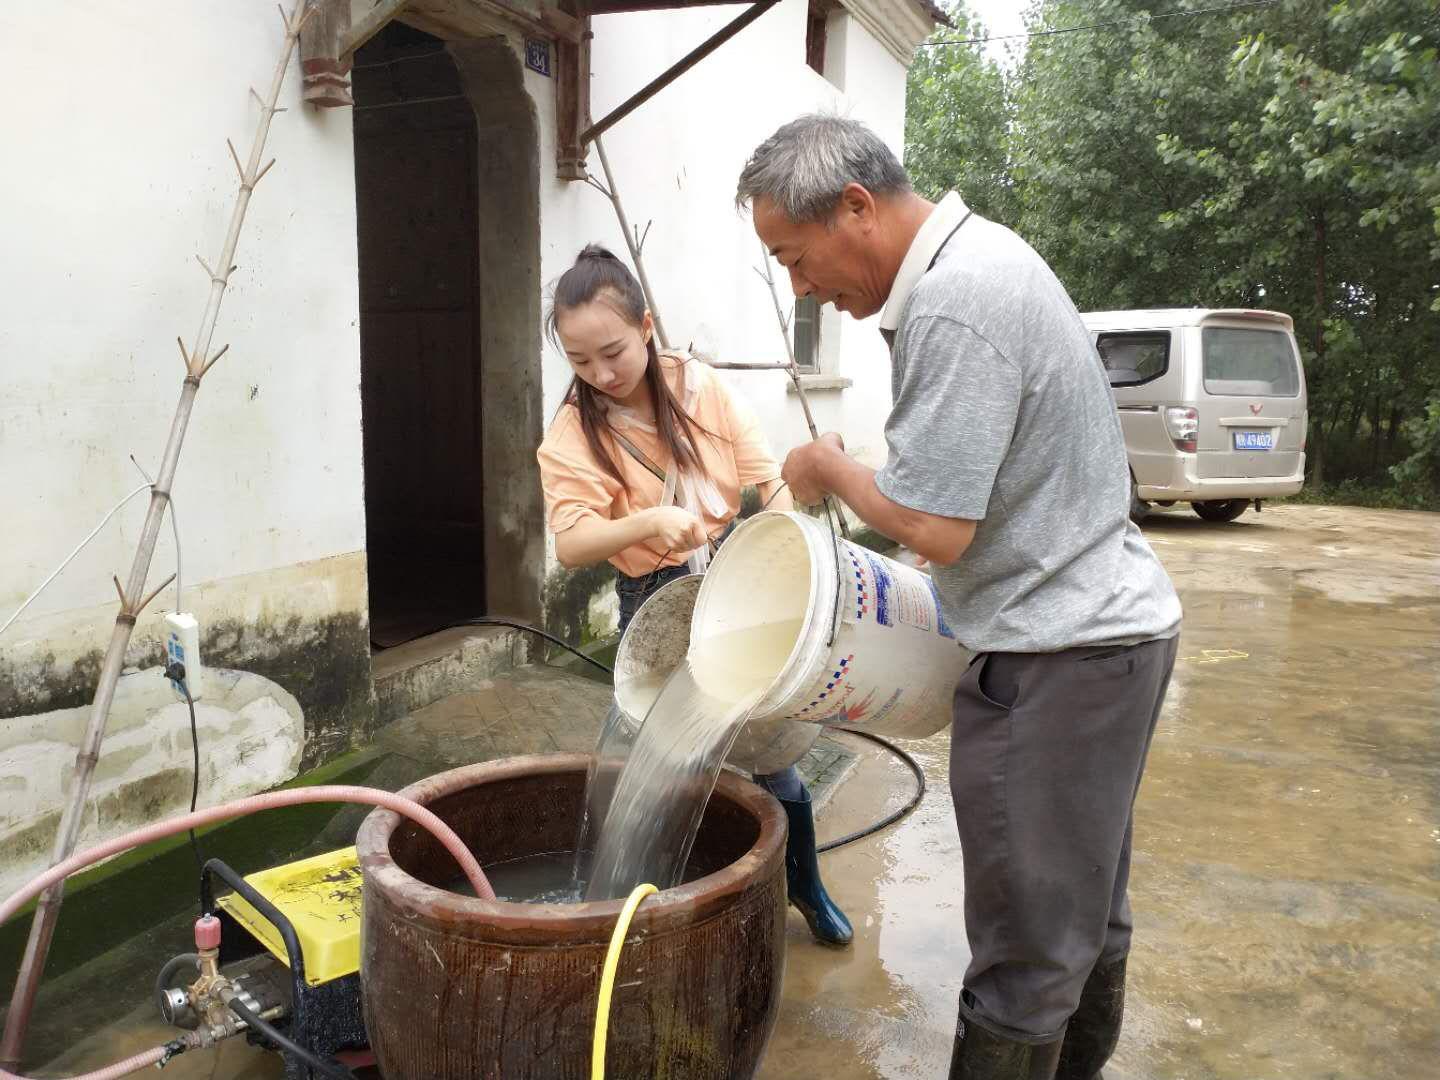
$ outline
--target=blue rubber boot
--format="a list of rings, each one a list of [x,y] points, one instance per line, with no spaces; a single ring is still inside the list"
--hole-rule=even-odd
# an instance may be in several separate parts
[[[789,823],[786,863],[789,902],[800,911],[817,941],[831,946],[846,946],[853,940],[853,930],[849,920],[828,895],[820,877],[811,800],[808,790],[801,788],[803,800],[780,799]]]

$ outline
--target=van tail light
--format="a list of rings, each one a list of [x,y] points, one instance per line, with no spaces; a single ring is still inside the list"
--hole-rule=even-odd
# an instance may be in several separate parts
[[[1183,452],[1193,453],[1197,452],[1198,420],[1198,413],[1195,408],[1181,407],[1170,407],[1165,410],[1165,422],[1168,433],[1177,449]]]

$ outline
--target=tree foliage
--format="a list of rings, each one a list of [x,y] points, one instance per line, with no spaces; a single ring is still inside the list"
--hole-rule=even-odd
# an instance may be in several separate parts
[[[963,190],[968,204],[981,214],[996,220],[1010,220],[1015,210],[1009,165],[1012,104],[1002,69],[974,48],[920,48],[910,69],[906,113],[906,162],[920,192],[936,199],[952,188]],[[941,37],[982,37],[985,28],[957,4],[949,10],[955,27],[942,30]]]
[[[1031,15],[1034,31],[1104,23],[1100,29],[1031,38],[1023,63],[1008,76],[963,45],[926,49],[912,71],[907,127],[909,162],[923,191],[959,187],[984,212],[1017,228],[1052,264],[1082,309],[1176,306],[1265,306],[1294,316],[1311,388],[1311,462],[1317,482],[1324,473],[1374,480],[1403,457],[1433,460],[1438,426],[1424,419],[1440,407],[1440,12],[1432,0],[1280,0],[1268,6],[1158,19],[1143,0],[1046,0]]]

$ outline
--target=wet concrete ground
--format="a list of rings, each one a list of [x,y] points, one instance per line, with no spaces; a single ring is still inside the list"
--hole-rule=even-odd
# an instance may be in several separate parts
[[[1180,511],[1147,523],[1145,530],[1181,590],[1187,614],[1180,661],[1138,802],[1132,893],[1137,926],[1125,1030],[1112,1075],[1139,1080],[1430,1077],[1440,1072],[1440,516],[1297,507],[1248,514],[1232,526],[1212,526]],[[825,857],[826,880],[858,925],[855,948],[840,954],[809,943],[802,923],[792,917],[785,1007],[761,1077],[860,1080],[944,1076],[967,949],[962,927],[960,856],[946,784],[948,738],[942,735],[915,748],[933,783],[922,810],[883,836]],[[843,831],[867,816],[878,792],[905,788],[905,770],[867,756],[862,773],[839,794],[823,829]]]
[[[1216,527],[1179,511],[1151,520],[1145,530],[1181,590],[1187,620],[1175,682],[1158,732],[1138,807],[1132,892],[1137,927],[1126,1027],[1110,1080],[1238,1080],[1431,1077],[1440,1073],[1440,685],[1440,516],[1311,507],[1281,507]],[[857,926],[855,946],[838,951],[817,946],[792,912],[784,1005],[761,1080],[892,1080],[944,1076],[964,962],[960,854],[945,779],[947,742],[944,735],[910,746],[930,776],[930,792],[920,809],[897,827],[822,858],[826,880]],[[857,744],[861,761],[819,820],[822,838],[865,824],[905,798],[913,781],[903,765]],[[136,1027],[116,1024],[64,1055],[47,1075],[100,1064],[166,1037],[146,1008],[136,1012]],[[233,1044],[219,1057],[180,1058],[166,1072],[173,1077],[279,1077],[273,1058]]]

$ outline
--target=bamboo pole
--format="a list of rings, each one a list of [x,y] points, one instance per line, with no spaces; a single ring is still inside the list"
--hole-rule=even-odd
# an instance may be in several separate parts
[[[772,271],[769,252],[762,240],[761,245],[763,269],[757,268],[757,272],[767,284],[785,346],[788,363],[784,367],[791,379],[800,403],[812,440],[817,441],[820,435],[803,386],[801,374],[796,361],[790,329],[790,321],[784,314]],[[842,535],[848,540],[850,535],[843,508],[838,508],[835,513]],[[826,495],[824,501],[829,508],[831,497]]]
[[[598,190],[610,200],[615,211],[654,323],[657,338],[662,349],[668,349],[670,345],[646,270],[643,258],[643,247],[649,231],[648,223],[643,235],[630,224],[621,201],[617,186],[601,139],[597,136],[594,141],[605,177],[605,184],[601,184],[592,177],[587,177],[587,182]]]
[[[141,535],[126,584],[115,581],[121,604],[106,652],[87,727],[77,754],[75,773],[58,831],[51,865],[70,857],[77,841],[118,680],[137,618],[160,589],[147,594],[145,588],[184,438],[201,380],[228,346],[211,355],[210,351],[220,308],[234,266],[233,259],[251,194],[275,161],[260,165],[272,118],[282,110],[276,105],[302,28],[313,12],[305,0],[295,0],[291,14],[280,11],[285,27],[284,43],[266,99],[250,90],[262,107],[250,151],[244,166],[229,139],[227,145],[238,174],[238,191],[229,227],[214,268],[200,260],[212,283],[191,349],[179,344],[186,373]],[[58,884],[41,895],[12,998],[0,1047],[0,1066],[12,1070],[17,1067],[63,897],[63,884]]]

